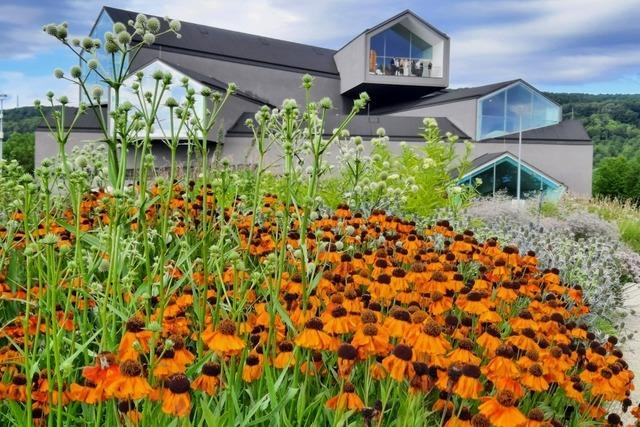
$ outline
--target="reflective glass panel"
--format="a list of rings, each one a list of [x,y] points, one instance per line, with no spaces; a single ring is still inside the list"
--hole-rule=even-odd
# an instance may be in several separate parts
[[[432,61],[432,46],[414,34],[401,24],[397,24],[370,38],[369,69],[369,74],[421,77],[440,77],[441,67],[434,68]]]
[[[561,115],[560,107],[522,83],[518,83],[480,100],[478,104],[478,140],[498,137],[504,135],[518,132],[520,128],[520,118],[522,121],[522,131],[560,123]]]

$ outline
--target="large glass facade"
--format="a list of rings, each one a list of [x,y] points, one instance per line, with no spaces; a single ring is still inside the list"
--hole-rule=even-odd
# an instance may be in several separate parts
[[[464,177],[460,182],[464,184],[476,184],[476,180],[480,179],[481,182],[476,190],[482,195],[492,196],[499,192],[503,192],[512,197],[517,197],[517,180],[518,175],[517,160],[509,156],[504,156],[474,172]],[[546,196],[553,197],[559,194],[563,191],[564,187],[539,173],[524,164],[521,164],[521,183],[520,192],[521,198],[527,198],[543,192]]]
[[[396,24],[391,27],[371,37],[369,55],[369,73],[377,75],[409,76],[418,77],[441,77],[440,67],[435,67],[432,61],[433,47],[400,24]]]
[[[498,137],[520,131],[520,117],[522,121],[522,131],[557,124],[561,119],[561,108],[524,84],[517,83],[512,86],[494,93],[478,100],[478,123],[477,136],[478,140]]]
[[[171,117],[169,108],[165,106],[166,100],[171,97],[181,104],[185,101],[186,95],[185,89],[181,83],[182,78],[189,77],[161,62],[157,61],[150,64],[141,70],[144,76],[140,84],[140,89],[141,93],[149,91],[153,93],[156,82],[152,76],[158,70],[172,75],[172,84],[169,90],[165,91],[160,102],[160,106],[157,113],[156,120],[151,136],[154,138],[163,139],[171,136],[171,123],[172,119],[174,132],[177,132],[181,121],[175,117]],[[135,80],[135,76],[131,76],[125,82],[124,87],[120,95],[120,103],[129,102],[137,109],[141,109],[142,107],[138,96],[130,89],[131,85]],[[201,117],[204,110],[202,97],[197,96],[194,107],[195,111]],[[198,93],[205,87],[200,83],[190,79],[189,86]],[[184,138],[187,134],[187,128],[183,126],[179,134]]]
[[[119,53],[113,56],[105,51],[104,46],[104,34],[107,32],[113,32],[113,27],[114,23],[107,13],[103,10],[98,19],[95,26],[89,36],[94,39],[99,39],[102,44],[101,48],[97,50],[95,55],[91,55],[85,52],[82,53],[81,67],[83,71],[83,76],[88,76],[86,86],[89,90],[96,86],[102,86],[104,93],[107,93],[107,85],[103,82],[101,77],[95,72],[89,72],[86,62],[94,58],[98,60],[99,64],[98,71],[104,76],[113,77],[114,64],[119,69],[123,60],[128,62],[128,58],[123,58],[123,55]],[[81,100],[86,100],[86,94],[81,93]],[[126,67],[126,63],[123,65]]]

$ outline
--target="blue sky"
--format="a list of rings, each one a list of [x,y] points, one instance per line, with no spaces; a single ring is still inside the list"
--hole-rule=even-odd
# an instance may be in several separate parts
[[[0,0],[0,23],[4,33],[0,41],[0,91],[11,95],[9,106],[27,105],[50,89],[59,94],[76,95],[73,88],[53,77],[52,70],[57,67],[67,69],[75,63],[73,56],[55,40],[41,32],[42,24],[67,21],[72,35],[81,36],[88,33],[102,6],[107,5],[214,26],[333,48],[338,48],[361,31],[405,9],[410,9],[451,37],[451,85],[455,87],[477,85],[521,77],[543,90],[598,93],[640,93],[640,0],[383,0],[297,0],[181,0],[176,2],[152,0],[113,0],[105,3],[91,0]]]

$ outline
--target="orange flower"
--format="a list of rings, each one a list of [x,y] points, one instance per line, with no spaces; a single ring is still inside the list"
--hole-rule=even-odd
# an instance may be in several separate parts
[[[152,332],[144,329],[144,321],[138,317],[133,317],[126,322],[126,330],[122,337],[119,347],[118,354],[118,360],[121,362],[128,360],[138,360],[139,355],[134,345],[137,341],[144,353],[149,352],[149,342],[152,337]]]
[[[147,381],[143,376],[143,370],[142,366],[139,362],[131,360],[125,360],[120,366],[120,372],[117,377],[110,382],[105,389],[107,396],[112,396],[121,399],[137,400],[147,396],[153,390]]]
[[[320,318],[315,317],[306,322],[304,330],[295,338],[295,344],[301,347],[319,351],[324,350],[336,350],[339,344],[337,339],[328,335],[323,329],[324,325]]]
[[[191,385],[191,389],[201,391],[211,396],[215,394],[220,383],[219,374],[220,376],[221,368],[218,363],[210,362],[204,364],[201,371],[201,375],[194,380]]]
[[[549,387],[549,383],[544,379],[543,374],[544,374],[542,366],[537,363],[535,363],[530,366],[525,374],[521,378],[521,383],[528,388],[533,391],[539,392],[546,391]]]
[[[190,414],[191,406],[189,391],[190,391],[190,383],[188,378],[183,374],[177,374],[170,376],[166,383],[166,390],[162,397],[162,411],[167,414],[179,417],[187,416]]]
[[[293,353],[293,344],[288,341],[284,341],[278,345],[278,352],[274,361],[273,364],[277,369],[284,369],[291,366],[295,365],[296,361],[295,357]]]
[[[483,387],[479,380],[481,373],[480,368],[474,365],[467,364],[462,366],[462,374],[453,387],[452,392],[464,399],[476,399],[480,397]]]
[[[483,403],[478,407],[479,413],[487,417],[494,426],[499,427],[508,427],[519,426],[527,422],[527,418],[515,407],[516,403],[516,399],[512,392],[508,391],[500,391],[493,397],[486,397],[482,399]]]
[[[337,350],[338,360],[338,372],[339,376],[345,378],[349,376],[356,362],[358,355],[357,349],[352,345],[348,343],[342,343]]]
[[[242,378],[244,381],[249,383],[255,381],[261,377],[263,372],[263,365],[261,362],[261,358],[256,354],[250,354],[247,358],[244,365],[242,373]]]
[[[387,356],[382,362],[382,365],[393,379],[397,381],[402,381],[406,378],[411,378],[414,374],[413,364],[411,362],[413,358],[413,353],[412,348],[404,344],[398,344],[394,349],[391,355]]]
[[[217,330],[213,331],[211,326],[204,331],[202,335],[203,343],[204,341],[209,349],[223,356],[237,355],[244,349],[245,343],[243,340],[236,336],[236,326],[234,322],[230,320],[224,320],[220,322]]]
[[[329,399],[326,403],[326,407],[333,410],[360,410],[364,408],[364,405],[362,401],[355,391],[355,387],[350,383],[346,383],[343,388],[341,393]]]

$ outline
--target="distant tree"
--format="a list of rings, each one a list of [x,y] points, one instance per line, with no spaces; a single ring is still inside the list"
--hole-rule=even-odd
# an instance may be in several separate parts
[[[594,171],[593,184],[593,191],[594,195],[618,198],[628,198],[629,194],[628,189],[630,183],[628,179],[631,166],[629,161],[622,157],[611,157],[602,160],[598,168]]]
[[[34,168],[34,161],[35,139],[34,133],[23,133],[13,132],[8,140],[4,142],[3,149],[3,157],[9,160],[16,160],[27,172],[33,172]]]

